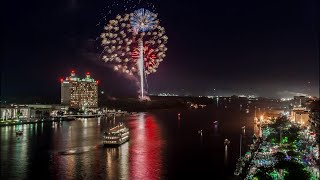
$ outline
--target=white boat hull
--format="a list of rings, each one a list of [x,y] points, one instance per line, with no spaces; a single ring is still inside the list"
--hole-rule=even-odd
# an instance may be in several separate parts
[[[117,139],[111,140],[104,139],[103,142],[104,145],[120,145],[128,141],[129,140],[129,136],[125,137],[124,137],[120,139],[121,138]]]

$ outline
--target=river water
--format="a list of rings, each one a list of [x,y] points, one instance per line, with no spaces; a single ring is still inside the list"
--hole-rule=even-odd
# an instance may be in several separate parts
[[[242,154],[251,142],[253,131],[253,114],[241,112],[237,109],[219,108],[209,107],[204,109],[192,110],[166,110],[144,113],[138,113],[127,117],[80,119],[73,121],[43,123],[14,126],[1,127],[0,166],[1,179],[102,179],[184,179],[194,177],[198,179],[205,179],[209,177],[213,179],[231,179],[234,171],[236,162],[239,157],[240,145],[240,134],[242,134]],[[130,128],[130,140],[121,146],[112,148],[102,146],[102,133],[113,124],[119,122],[123,122]],[[24,133],[21,137],[17,137],[15,131],[19,128],[23,129]],[[224,144],[224,139],[229,139],[230,143],[226,148]],[[246,125],[245,132],[240,128]],[[202,135],[197,131],[202,130]],[[219,124],[213,124],[216,120]]]

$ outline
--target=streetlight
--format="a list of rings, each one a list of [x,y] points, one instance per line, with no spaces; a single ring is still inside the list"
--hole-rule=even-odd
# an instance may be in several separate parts
[[[240,146],[239,144],[240,148],[240,152],[239,155],[241,159],[242,153],[242,134],[240,134]]]
[[[264,120],[264,116],[262,114],[260,117],[260,122],[259,123],[261,128],[262,123]]]
[[[243,126],[242,129],[243,134],[245,135],[245,128],[247,127]]]
[[[279,129],[280,131],[279,135],[280,133],[280,138],[279,145],[281,143],[282,135],[282,127],[280,125]]]

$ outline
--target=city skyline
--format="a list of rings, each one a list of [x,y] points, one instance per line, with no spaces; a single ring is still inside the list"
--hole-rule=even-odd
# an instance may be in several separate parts
[[[318,26],[318,13],[315,8],[318,2],[283,3],[269,2],[263,6],[256,2],[233,2],[229,4],[221,2],[210,3],[155,1],[161,22],[165,27],[169,37],[167,58],[160,65],[157,73],[148,76],[149,93],[175,93],[181,95],[214,95],[225,96],[242,94],[269,97],[291,97],[295,95],[304,94],[319,96],[319,37],[317,33]],[[135,96],[138,88],[135,82],[120,74],[115,73],[112,68],[101,62],[94,47],[95,39],[103,31],[96,23],[100,21],[101,3],[99,0],[87,2],[72,1],[75,3],[61,2],[51,6],[45,3],[38,3],[28,2],[18,7],[17,13],[12,14],[14,5],[9,2],[4,12],[5,17],[5,46],[3,56],[1,78],[1,93],[3,98],[37,96],[45,98],[59,99],[59,78],[72,69],[78,69],[80,74],[90,70],[97,79],[101,80],[101,89],[111,96]],[[48,89],[39,89],[39,82],[44,83]],[[26,35],[22,37],[16,35],[22,30]],[[26,7],[34,7],[35,11],[31,13]],[[19,91],[22,86],[24,91]]]

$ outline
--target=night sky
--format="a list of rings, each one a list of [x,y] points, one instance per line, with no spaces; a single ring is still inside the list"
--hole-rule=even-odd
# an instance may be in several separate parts
[[[148,75],[149,93],[156,93],[165,92],[183,95],[215,95],[250,94],[269,97],[291,97],[299,93],[319,96],[319,11],[320,3],[316,0],[286,1],[255,0],[249,1],[230,0],[226,1],[188,1],[158,0],[155,3],[161,21],[161,25],[165,27],[169,39],[167,45],[168,49],[166,58],[160,65],[157,73]],[[90,71],[93,77],[101,82],[100,89],[105,91],[108,95],[118,97],[138,94],[136,82],[114,71],[98,58],[95,46],[95,38],[99,36],[102,31],[102,26],[96,26],[101,20],[102,8],[108,4],[109,0],[78,0],[14,1],[2,2],[1,7],[2,28],[5,32],[2,38],[1,67],[1,95],[6,98],[19,97],[39,97],[60,100],[60,84],[59,79],[68,75],[73,68],[81,77],[85,72]]]

